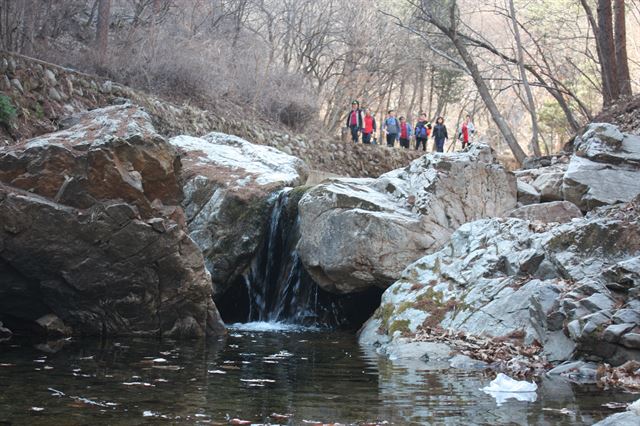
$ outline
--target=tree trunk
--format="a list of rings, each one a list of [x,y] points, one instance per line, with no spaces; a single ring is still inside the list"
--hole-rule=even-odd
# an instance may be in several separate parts
[[[615,55],[616,63],[616,75],[619,88],[619,97],[630,97],[632,92],[626,45],[626,31],[625,8],[625,4],[624,0],[614,0],[615,25],[614,30]]]
[[[600,31],[592,10],[589,4],[589,0],[581,0],[582,6],[587,16],[589,23],[594,35],[600,71],[602,86],[602,93],[604,98],[606,93],[610,93],[610,85],[609,76],[603,66],[605,53],[603,52],[603,48],[599,34]]]
[[[419,75],[419,83],[418,100],[419,108],[418,114],[420,114],[424,112],[424,101],[425,79],[425,66],[422,64],[420,64]]]
[[[108,46],[109,25],[110,15],[111,0],[100,0],[98,8],[98,17],[96,33],[96,44],[100,66],[105,63]]]
[[[603,84],[604,105],[609,105],[619,97],[619,91],[617,79],[615,51],[613,36],[613,26],[611,0],[598,0],[598,6],[597,10],[598,18],[598,32],[597,36],[602,50],[601,66],[605,77]]]
[[[468,69],[484,103],[489,111],[493,119],[518,163],[522,165],[527,156],[518,143],[516,138],[506,121],[500,112],[494,100],[489,91],[489,89],[480,72],[473,58],[468,51],[462,40],[454,33],[447,31],[445,34],[450,38]]]
[[[519,25],[516,16],[516,12],[513,0],[509,0],[509,4],[514,31],[515,42],[516,40],[518,66],[520,75],[527,99],[527,108],[531,116],[532,134],[530,146],[534,155],[540,158],[541,154],[538,137],[539,133],[538,122],[534,98],[528,80],[526,71],[524,65],[524,54],[520,36]]]

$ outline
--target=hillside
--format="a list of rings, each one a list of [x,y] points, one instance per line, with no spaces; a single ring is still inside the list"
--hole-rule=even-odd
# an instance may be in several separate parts
[[[218,108],[224,111],[205,110],[188,104],[178,104],[154,95],[145,93],[94,75],[87,74],[17,54],[2,52],[0,56],[0,93],[9,98],[9,109],[15,109],[15,114],[3,121],[0,130],[0,144],[8,144],[57,130],[61,122],[80,112],[123,102],[127,99],[149,112],[159,133],[166,137],[184,134],[199,136],[214,131],[237,135],[254,143],[271,146],[302,159],[314,170],[325,173],[356,177],[372,177],[405,165],[419,156],[418,152],[387,148],[380,146],[367,146],[344,143],[327,136],[298,134],[291,132],[280,124],[253,117],[245,117],[241,109],[233,104]]]

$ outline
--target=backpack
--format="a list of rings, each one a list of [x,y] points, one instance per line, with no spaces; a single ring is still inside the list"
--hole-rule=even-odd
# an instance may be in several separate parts
[[[390,117],[385,120],[386,127],[393,125],[399,127],[399,123],[397,119],[394,117]]]
[[[416,138],[420,138],[424,139],[428,138],[428,134],[427,129],[424,122],[418,122],[415,129],[415,134]]]

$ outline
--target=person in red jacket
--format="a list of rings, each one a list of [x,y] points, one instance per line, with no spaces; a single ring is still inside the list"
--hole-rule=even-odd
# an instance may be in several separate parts
[[[372,135],[376,133],[376,123],[375,119],[371,113],[370,108],[365,108],[365,114],[363,118],[362,141],[365,144],[370,144]]]
[[[350,129],[353,142],[358,144],[359,134],[362,129],[363,125],[363,118],[362,111],[359,107],[359,102],[356,100],[352,101],[351,110],[347,115],[346,126]]]
[[[412,129],[411,124],[407,123],[405,117],[400,117],[400,128],[399,139],[401,147],[405,148],[409,148],[410,141],[412,134]]]

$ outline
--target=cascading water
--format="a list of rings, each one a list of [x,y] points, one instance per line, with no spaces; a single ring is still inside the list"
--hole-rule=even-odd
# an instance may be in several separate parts
[[[290,202],[291,189],[286,189],[278,193],[271,215],[266,238],[245,279],[249,296],[249,321],[286,322],[308,325],[335,321],[337,314],[332,303],[328,306],[318,304],[318,286],[308,275],[304,269],[297,254],[296,247],[299,237],[299,223],[296,204]]]
[[[225,306],[234,306],[232,318],[226,318],[234,322],[276,322],[309,326],[340,327],[358,326],[367,319],[379,304],[381,292],[378,288],[364,293],[348,295],[337,295],[325,291],[317,285],[306,271],[299,258],[296,247],[300,234],[297,206],[300,194],[291,189],[285,189],[274,195],[274,202],[264,240],[244,277],[244,309],[239,302],[240,292],[238,288],[219,304],[223,318],[228,314]]]

